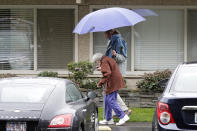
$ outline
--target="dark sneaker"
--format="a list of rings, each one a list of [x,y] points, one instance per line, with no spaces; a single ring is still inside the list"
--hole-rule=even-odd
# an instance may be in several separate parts
[[[125,114],[129,116],[132,114],[132,110],[128,110],[124,111]]]

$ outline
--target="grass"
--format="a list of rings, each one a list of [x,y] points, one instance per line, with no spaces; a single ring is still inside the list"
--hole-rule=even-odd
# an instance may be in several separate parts
[[[132,112],[132,116],[131,114],[129,122],[152,122],[153,117],[155,110],[155,108],[131,108]],[[99,108],[99,120],[102,120],[103,118],[103,108]],[[113,119],[117,122],[119,120],[117,119]]]

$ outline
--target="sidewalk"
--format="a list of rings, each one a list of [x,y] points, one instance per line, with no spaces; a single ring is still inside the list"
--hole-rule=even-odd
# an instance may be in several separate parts
[[[148,122],[128,122],[122,126],[118,126],[112,125],[108,126],[109,127],[108,129],[106,128],[102,130],[102,128],[100,131],[151,131],[152,129],[152,123]],[[111,130],[109,129],[111,128]]]

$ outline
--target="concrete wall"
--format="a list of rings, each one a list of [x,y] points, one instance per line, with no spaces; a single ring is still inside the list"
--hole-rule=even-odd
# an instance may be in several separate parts
[[[197,1],[195,0],[85,0],[85,3],[88,4],[94,4],[109,5],[196,5],[197,3]]]
[[[134,91],[139,89],[136,87],[136,81],[137,83],[140,79],[141,81],[141,78],[137,78],[129,77],[131,78],[126,78],[127,83],[125,84],[127,84],[127,88],[131,90],[135,90]]]
[[[88,34],[84,34],[86,35],[79,35],[78,39],[79,43],[78,44],[78,48],[79,52],[78,52],[79,54],[78,55],[79,61],[89,60],[89,52],[90,54],[89,48],[90,50],[89,46],[90,40],[90,35]],[[89,13],[89,6],[87,5],[82,5],[78,7],[78,16],[79,16],[78,18],[79,20],[87,14]]]
[[[197,5],[197,1],[195,0],[82,0],[81,6],[82,5]],[[71,5],[76,4],[76,0],[0,0],[0,4],[3,5]]]
[[[147,107],[145,108],[150,107],[155,107],[157,101],[159,96],[161,96],[161,93],[156,93],[140,92],[135,92],[131,91],[127,88],[125,88],[118,91],[118,92],[121,97],[125,103],[128,107],[140,107],[142,108]],[[102,107],[103,105],[103,95],[102,90],[95,90],[96,94],[97,92],[98,97],[96,99],[97,104]],[[84,89],[80,89],[84,95],[86,95],[88,91],[89,90]]]

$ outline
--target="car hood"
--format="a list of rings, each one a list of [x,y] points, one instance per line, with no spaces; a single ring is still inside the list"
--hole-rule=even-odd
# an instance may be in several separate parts
[[[38,120],[40,118],[42,110],[43,110],[44,104],[27,103],[0,103],[0,120],[20,120],[18,119],[23,120]]]

